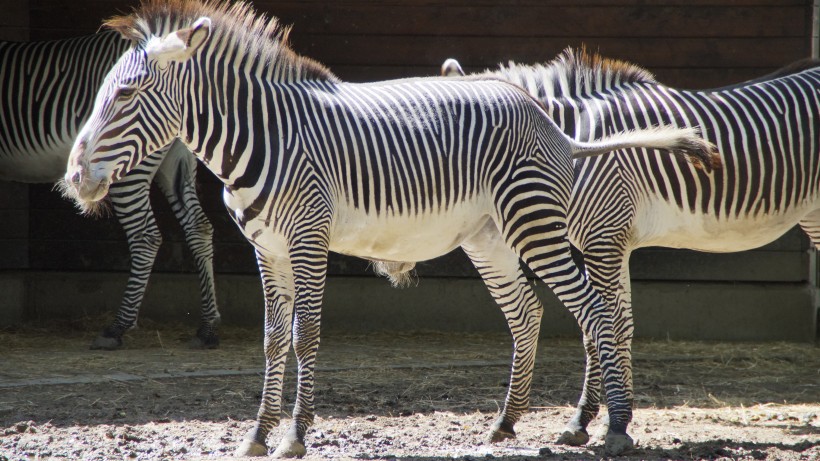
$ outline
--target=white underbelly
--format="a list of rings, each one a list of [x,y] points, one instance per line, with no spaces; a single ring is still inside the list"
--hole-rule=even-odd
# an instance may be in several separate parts
[[[777,213],[753,217],[735,216],[718,218],[713,215],[707,215],[685,211],[667,204],[661,204],[644,208],[643,212],[638,214],[633,229],[633,239],[634,247],[657,246],[715,252],[734,252],[754,249],[772,242],[784,234],[815,208],[813,204],[808,204]]]
[[[445,212],[403,216],[370,214],[345,204],[338,204],[331,226],[329,238],[329,250],[337,253],[374,260],[398,262],[417,262],[431,259],[444,255],[481,230],[490,218],[491,208],[480,197],[452,206]],[[277,224],[266,221],[266,213],[261,213],[257,218],[249,220],[242,228],[243,233],[254,246],[270,256],[288,258],[289,250],[285,236],[276,231]],[[224,203],[237,220],[242,220],[242,210],[252,201],[241,194],[234,195],[226,189],[223,194]]]
[[[372,215],[351,207],[337,210],[330,236],[330,250],[338,253],[376,260],[404,262],[415,262],[428,260],[448,253],[481,229],[489,218],[489,211],[479,200],[455,205],[445,212],[420,214],[416,216]]]

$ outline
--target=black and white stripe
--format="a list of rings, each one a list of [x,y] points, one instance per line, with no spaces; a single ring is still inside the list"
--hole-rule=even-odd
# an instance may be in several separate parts
[[[135,47],[124,55],[101,89],[93,115],[75,143],[65,180],[81,202],[98,200],[122,170],[176,135],[225,183],[224,200],[230,214],[256,250],[265,296],[265,382],[257,422],[238,451],[243,455],[265,455],[267,434],[280,420],[283,372],[288,348],[292,343],[298,362],[298,389],[292,424],[274,455],[297,456],[305,453],[304,436],[313,419],[313,383],[328,252],[333,251],[379,261],[414,262],[434,258],[460,246],[468,253],[508,320],[515,344],[511,381],[505,405],[490,434],[492,441],[514,436],[514,424],[527,407],[542,307],[527,287],[519,263],[519,257],[556,293],[597,345],[612,418],[609,447],[617,452],[632,444],[624,432],[630,409],[624,406],[624,372],[617,359],[610,313],[571,259],[565,224],[572,177],[571,158],[599,154],[622,146],[651,145],[708,156],[711,148],[687,131],[663,129],[622,135],[606,143],[577,143],[561,133],[536,102],[520,89],[503,82],[468,82],[445,79],[414,79],[366,84],[343,83],[317,63],[295,55],[283,42],[275,20],[268,23],[244,4],[216,6],[192,2],[166,3],[148,2],[133,16],[113,20],[111,25],[135,40]]]
[[[581,140],[595,139],[615,131],[665,124],[699,127],[704,138],[717,145],[724,168],[709,175],[655,152],[643,152],[638,155],[610,155],[576,162],[569,217],[571,241],[582,251],[590,280],[614,310],[620,352],[627,366],[627,399],[632,400],[631,363],[632,317],[629,260],[632,250],[650,245],[718,252],[744,251],[773,241],[798,223],[818,246],[820,241],[820,61],[806,60],[764,77],[724,88],[692,91],[674,89],[656,82],[650,72],[633,65],[569,50],[547,65],[528,66],[511,63],[472,78],[499,78],[519,85],[542,102],[563,131]],[[600,363],[590,338],[585,338],[587,357],[586,379],[578,410],[561,440],[578,444],[587,442],[586,426],[597,413],[600,401]],[[444,72],[460,73],[460,67],[453,61],[442,66]]]
[[[111,31],[65,40],[34,42],[0,42],[0,84],[2,103],[0,107],[0,179],[25,182],[53,183],[62,179],[73,141],[92,110],[96,92],[108,71],[131,43]],[[92,348],[115,348],[121,346],[123,333],[136,325],[138,312],[162,237],[153,216],[149,199],[150,186],[153,181],[159,186],[184,230],[187,243],[193,254],[199,275],[202,300],[202,318],[195,342],[211,348],[218,344],[215,327],[219,320],[215,296],[212,263],[212,228],[199,203],[195,187],[195,173],[196,163],[181,144],[175,144],[168,153],[153,156],[111,187],[110,196],[114,211],[125,232],[131,256],[130,274],[122,302],[115,319],[92,344]]]

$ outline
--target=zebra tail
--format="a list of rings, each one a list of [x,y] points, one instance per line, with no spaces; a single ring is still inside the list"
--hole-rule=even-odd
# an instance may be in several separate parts
[[[671,126],[660,126],[654,128],[621,132],[597,141],[589,142],[582,142],[571,140],[572,150],[572,158],[577,159],[601,155],[611,151],[632,148],[643,148],[664,150],[693,164],[696,168],[710,171],[720,168],[722,164],[720,157],[714,145],[700,136],[696,128],[679,128]]]

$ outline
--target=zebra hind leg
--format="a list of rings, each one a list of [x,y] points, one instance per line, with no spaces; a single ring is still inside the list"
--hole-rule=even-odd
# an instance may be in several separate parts
[[[625,250],[626,245],[617,243],[626,241],[625,235],[608,235],[596,239],[589,237],[584,249],[584,259],[590,282],[602,297],[614,314],[613,324],[625,362],[628,403],[632,405],[631,376],[631,352],[629,346],[631,338],[631,315],[628,261],[629,252]],[[578,446],[585,444],[589,441],[587,426],[598,414],[601,401],[601,367],[595,344],[588,335],[584,335],[584,346],[586,354],[586,368],[582,393],[575,413],[559,439],[559,443]]]
[[[166,198],[184,231],[187,244],[194,258],[200,283],[201,310],[200,325],[195,336],[190,342],[191,347],[198,348],[213,349],[219,346],[218,326],[221,318],[216,301],[213,261],[213,227],[202,209],[196,189],[196,159],[181,143],[175,142],[168,151],[156,175],[155,182]]]
[[[506,246],[494,221],[488,221],[484,228],[475,236],[461,245],[480,274],[491,294],[504,314],[513,337],[514,349],[509,388],[503,409],[491,428],[488,439],[490,443],[516,437],[514,425],[529,406],[529,397],[543,307],[522,272],[518,256]]]
[[[120,307],[113,322],[92,342],[90,349],[113,350],[123,346],[122,337],[126,331],[135,327],[139,310],[147,284],[162,238],[151,208],[148,191],[150,186],[150,174],[135,170],[121,182],[112,184],[109,194],[116,215],[126,234],[129,246],[130,258],[130,274]]]
[[[545,282],[576,319],[581,329],[594,343],[601,365],[602,383],[606,393],[610,424],[605,443],[606,455],[619,455],[632,449],[635,444],[626,431],[632,416],[631,393],[627,390],[628,370],[627,359],[618,347],[615,327],[614,314],[582,274],[572,259],[569,244],[566,238],[566,214],[551,201],[550,189],[544,189],[543,193],[529,195],[527,213],[518,213],[517,207],[510,207],[507,213],[499,207],[498,213],[504,238],[534,273]],[[543,200],[543,206],[533,206],[532,197]],[[531,188],[539,184],[535,181],[529,181],[527,185]]]
[[[586,444],[590,438],[587,427],[590,421],[598,414],[600,403],[601,375],[600,362],[598,358],[595,344],[587,334],[583,340],[586,353],[586,362],[585,377],[582,394],[577,407],[576,412],[566,426],[556,443],[574,446],[580,446]]]

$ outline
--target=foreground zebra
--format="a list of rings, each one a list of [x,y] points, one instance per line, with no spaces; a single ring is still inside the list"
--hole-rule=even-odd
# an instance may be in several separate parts
[[[75,142],[66,175],[66,186],[81,204],[103,199],[110,185],[153,150],[178,136],[225,184],[224,201],[235,222],[255,248],[264,289],[266,369],[261,404],[255,425],[239,448],[238,455],[265,455],[267,434],[279,422],[285,358],[292,339],[298,363],[297,397],[291,426],[274,454],[278,456],[303,456],[305,432],[313,420],[313,391],[315,360],[319,339],[321,304],[329,251],[389,262],[388,267],[434,258],[461,245],[472,260],[507,318],[515,346],[509,391],[502,411],[491,431],[492,441],[514,436],[514,424],[526,408],[542,309],[522,274],[519,257],[558,295],[597,346],[613,422],[606,446],[615,453],[632,444],[623,430],[631,410],[623,404],[624,369],[613,357],[612,323],[602,301],[574,265],[566,237],[566,210],[571,184],[571,158],[595,155],[620,147],[646,144],[699,155],[695,160],[711,165],[711,148],[689,130],[663,129],[628,134],[604,143],[576,143],[561,133],[528,94],[504,82],[467,83],[448,79],[417,79],[367,84],[345,84],[317,62],[296,55],[286,44],[288,30],[256,14],[246,4],[221,5],[153,0],[132,15],[111,20],[107,25],[135,42],[111,71],[98,95],[93,114]]]
[[[105,32],[95,35],[65,40],[41,42],[0,42],[0,170],[0,179],[33,183],[54,183],[62,179],[72,143],[93,107],[93,98],[107,72],[131,43],[113,32]],[[112,349],[121,346],[123,333],[134,326],[154,261],[162,239],[151,208],[149,194],[151,182],[156,182],[183,228],[199,273],[202,302],[201,323],[193,343],[207,347],[217,347],[216,325],[220,319],[215,296],[212,263],[212,228],[200,206],[195,187],[195,161],[181,143],[175,143],[167,154],[150,156],[117,184],[112,184],[110,195],[114,211],[125,232],[131,255],[130,275],[120,308],[115,319],[92,344],[92,348]]]
[[[629,262],[631,252],[640,247],[659,246],[717,252],[734,252],[755,248],[775,240],[796,224],[802,226],[817,247],[820,242],[820,64],[817,60],[803,60],[765,77],[725,88],[696,91],[679,90],[659,84],[647,70],[627,63],[587,55],[584,51],[568,50],[547,65],[531,66],[512,64],[470,78],[498,78],[518,84],[541,101],[563,131],[580,140],[594,139],[616,130],[647,128],[658,123],[700,127],[705,138],[717,145],[724,168],[711,176],[661,155],[613,155],[576,162],[569,216],[569,238],[583,253],[590,281],[614,310],[619,352],[627,366],[627,400],[632,402],[631,343],[633,332]],[[565,443],[583,444],[588,441],[587,425],[597,414],[600,402],[601,364],[592,338],[584,335],[587,363],[585,382],[577,411],[560,440]],[[446,60],[441,71],[446,75],[464,74],[456,60]]]

